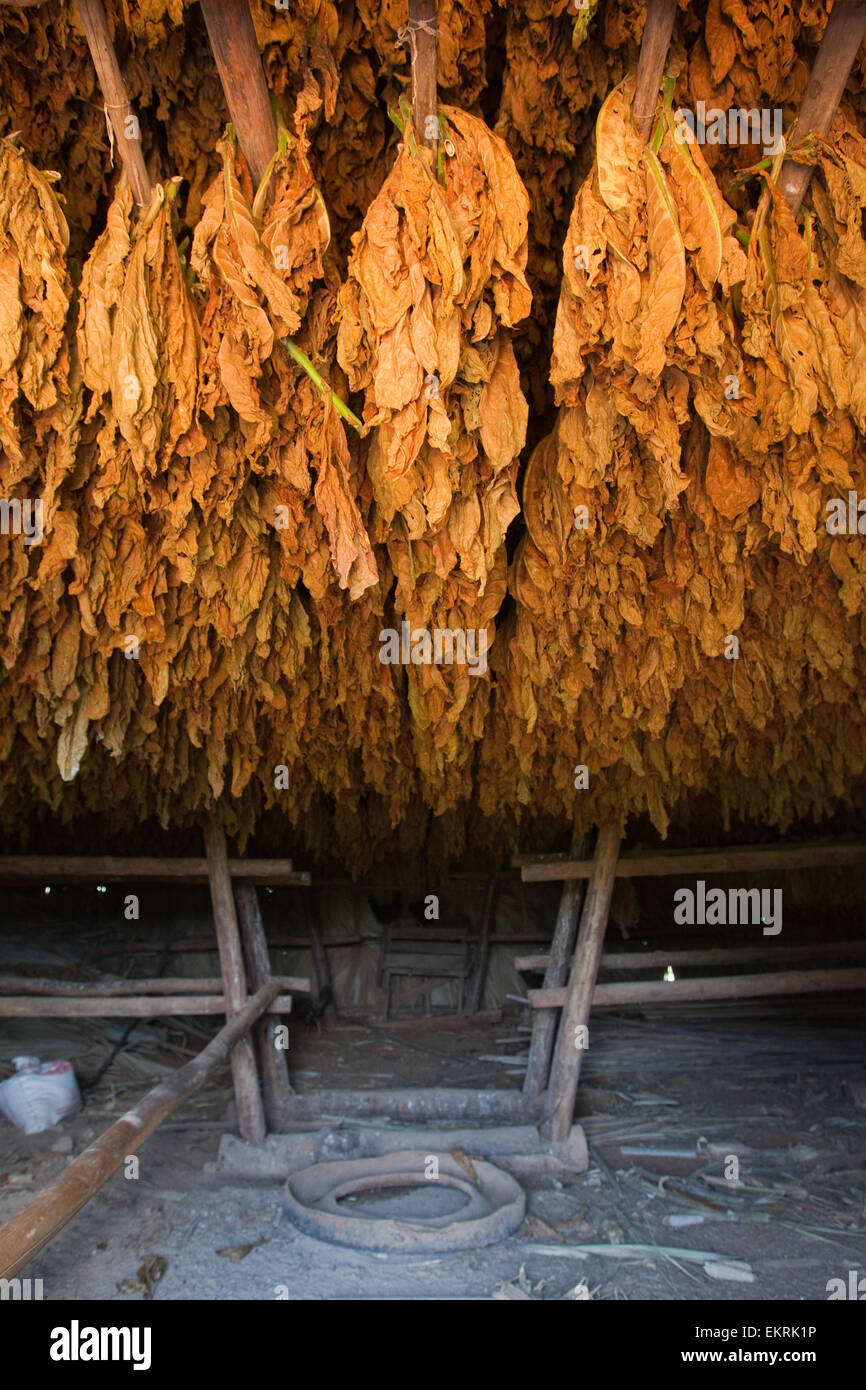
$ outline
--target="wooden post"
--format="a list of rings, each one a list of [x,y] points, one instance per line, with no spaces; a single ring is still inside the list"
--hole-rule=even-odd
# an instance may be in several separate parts
[[[130,1155],[136,1152],[169,1114],[204,1085],[215,1069],[226,1061],[231,1050],[247,1032],[279,991],[275,980],[262,987],[195,1058],[159,1084],[64,1169],[62,1174],[0,1229],[0,1278],[11,1278],[48,1243],[89,1200]]]
[[[584,895],[584,885],[578,880],[570,880],[563,885],[550,953],[545,970],[544,989],[562,986],[567,979],[569,964],[573,953],[579,914]],[[553,1011],[541,1011],[534,1014],[528,1065],[523,1087],[524,1095],[539,1096],[547,1086],[557,1018]],[[575,836],[572,842],[570,854],[577,858],[583,851],[583,842],[578,842]]]
[[[495,915],[495,909],[499,891],[499,873],[497,869],[489,880],[482,917],[479,944],[479,957],[473,981],[468,1010],[469,1014],[475,1014],[480,1010],[488,968],[491,936]]]
[[[635,96],[633,106],[633,118],[636,129],[646,143],[650,138],[655,110],[671,39],[678,0],[649,0],[637,70]]]
[[[136,203],[145,206],[151,204],[152,186],[145,166],[140,137],[140,126],[129,100],[108,29],[102,0],[78,0],[78,11],[98,78],[119,153]]]
[[[571,1129],[583,1050],[575,1045],[576,1029],[587,1023],[601,955],[614,883],[621,838],[620,826],[609,821],[599,828],[593,863],[593,871],[584,901],[575,956],[555,1049],[544,1120],[540,1128],[544,1136],[555,1141],[566,1141]]]
[[[292,1094],[285,1049],[277,1046],[277,1028],[281,1027],[275,1019],[262,1017],[256,1024],[253,1031],[260,1068],[265,1115],[269,1132],[283,1133],[290,1118],[289,1105]],[[234,894],[241,931],[249,985],[255,991],[273,978],[267,942],[264,932],[256,889],[251,883],[240,883],[235,886]]]
[[[789,147],[795,133],[803,138],[812,130],[827,136],[866,30],[866,3],[853,3],[849,0],[834,0],[798,117],[788,135]],[[786,160],[781,169],[780,188],[792,212],[796,214],[814,172],[814,167]]]
[[[437,87],[438,79],[437,0],[410,0],[408,30],[411,60],[413,120],[418,140],[429,148],[435,147],[438,139],[427,134],[427,119],[431,116],[436,117],[438,112]]]
[[[246,986],[241,945],[228,865],[225,835],[219,824],[212,815],[206,819],[204,833],[210,880],[210,887],[227,1011],[229,1016],[242,1009],[246,1001]],[[266,1132],[264,1115],[251,1040],[245,1037],[241,1039],[232,1052],[231,1061],[240,1135],[250,1143],[262,1143]]]
[[[326,986],[332,991],[332,978],[327,955],[323,947],[319,926],[318,895],[313,895],[308,902],[308,923],[316,977],[317,991],[319,996]],[[337,1022],[336,1006],[332,996],[332,1002],[326,1005],[323,1012],[324,1019],[327,1025],[332,1026]]]
[[[254,182],[258,186],[277,148],[277,131],[254,27],[247,0],[201,0],[201,6],[223,89],[240,145],[250,167]]]

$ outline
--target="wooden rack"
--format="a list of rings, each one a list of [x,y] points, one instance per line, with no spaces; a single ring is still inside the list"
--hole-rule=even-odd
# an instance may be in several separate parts
[[[75,883],[206,882],[210,885],[216,931],[214,947],[219,953],[222,977],[201,979],[172,977],[71,982],[0,975],[0,1018],[21,1017],[153,1017],[225,1014],[228,1020],[243,1009],[247,1001],[247,980],[255,990],[273,983],[279,992],[262,1006],[266,1016],[290,1014],[293,994],[310,992],[309,978],[271,976],[267,944],[257,903],[255,884],[310,885],[310,874],[296,871],[290,859],[254,860],[228,859],[223,831],[212,817],[205,826],[207,856],[200,858],[130,858],[99,856],[0,856],[0,883],[59,882]],[[268,1127],[279,1129],[286,1121],[292,1092],[284,1053],[275,1047],[273,1020],[258,1021],[253,1040],[242,1037],[232,1050],[231,1057],[240,1133],[248,1142],[261,1143]]]

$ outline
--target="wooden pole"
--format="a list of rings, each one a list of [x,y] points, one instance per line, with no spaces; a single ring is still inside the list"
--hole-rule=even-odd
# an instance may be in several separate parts
[[[327,1026],[333,1026],[337,1021],[337,1012],[333,999],[332,978],[329,961],[323,947],[319,924],[319,907],[317,897],[313,894],[307,903],[309,931],[315,970],[318,995],[326,988],[331,989],[332,1001],[324,1007],[323,1016]]]
[[[617,824],[608,821],[599,828],[593,863],[593,871],[584,901],[574,962],[559,1027],[541,1133],[555,1141],[566,1141],[571,1129],[583,1050],[575,1044],[578,1028],[587,1024],[601,956],[622,834]]]
[[[678,0],[649,0],[637,70],[635,96],[633,104],[633,118],[636,129],[646,143],[650,138],[655,111],[672,34]]]
[[[203,1086],[278,993],[276,980],[262,987],[194,1059],[157,1085],[66,1168],[61,1175],[0,1229],[0,1278],[11,1278],[68,1223],[130,1155],[135,1154],[166,1117]]]
[[[437,0],[410,0],[408,30],[411,60],[413,120],[418,141],[429,148],[434,148],[437,143],[437,136],[428,132],[438,127],[428,126],[428,117],[436,118],[438,113],[437,87],[438,75]]]
[[[260,1069],[265,1115],[269,1132],[284,1132],[289,1120],[288,1107],[292,1093],[285,1049],[278,1045],[277,1020],[262,1017],[255,1025],[253,1031]],[[269,953],[255,887],[248,883],[240,883],[233,888],[241,931],[248,978],[251,988],[256,990],[272,978]]]
[[[241,945],[228,865],[225,835],[215,817],[209,816],[205,823],[205,842],[210,875],[210,887],[227,1011],[230,1016],[244,1007],[246,1000],[246,986]],[[251,1143],[262,1143],[266,1132],[264,1115],[253,1050],[250,1038],[243,1038],[232,1052],[232,1070],[240,1136]]]
[[[827,136],[866,30],[866,3],[853,3],[849,0],[834,0],[798,117],[788,135],[787,144],[791,146],[795,135],[803,140],[812,131]],[[782,167],[779,186],[792,212],[796,214],[813,175],[814,166],[799,164],[792,160],[786,160]]]
[[[480,932],[478,962],[472,984],[471,994],[468,1005],[468,1012],[474,1015],[480,1011],[487,974],[496,904],[499,891],[499,874],[496,870],[489,880],[484,906]]]
[[[233,124],[256,185],[260,184],[269,163],[277,148],[277,131],[254,27],[247,0],[200,0],[211,46]]]
[[[584,885],[572,879],[563,885],[550,953],[545,966],[544,988],[553,988],[564,985],[573,953],[579,915],[584,895]],[[557,1020],[553,1012],[543,1011],[533,1018],[528,1065],[523,1087],[524,1094],[531,1096],[541,1095],[547,1086]],[[575,857],[581,853],[582,844],[574,837],[570,853]]]
[[[78,11],[95,68],[119,153],[136,203],[142,206],[149,206],[152,194],[152,186],[144,161],[140,137],[140,126],[129,100],[108,29],[102,0],[78,0]]]

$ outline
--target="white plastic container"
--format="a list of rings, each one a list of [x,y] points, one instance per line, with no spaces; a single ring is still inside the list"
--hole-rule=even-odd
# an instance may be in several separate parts
[[[14,1125],[28,1135],[38,1133],[79,1112],[83,1106],[72,1064],[64,1060],[40,1064],[38,1057],[13,1057],[16,1074],[0,1084],[0,1112]]]

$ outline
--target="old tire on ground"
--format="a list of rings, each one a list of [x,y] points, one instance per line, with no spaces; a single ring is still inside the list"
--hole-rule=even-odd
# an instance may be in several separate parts
[[[303,1233],[329,1242],[373,1251],[430,1252],[453,1251],[485,1246],[506,1238],[520,1226],[525,1214],[525,1193],[514,1178],[483,1159],[472,1160],[481,1185],[480,1189],[466,1169],[448,1153],[413,1150],[364,1159],[318,1163],[290,1176],[285,1186],[287,1215]],[[411,1217],[377,1216],[368,1209],[352,1211],[340,1206],[341,1200],[354,1194],[390,1189],[420,1187],[427,1182],[459,1191],[467,1200],[461,1211],[440,1215]],[[438,1161],[438,1178],[429,1178],[431,1157]]]

